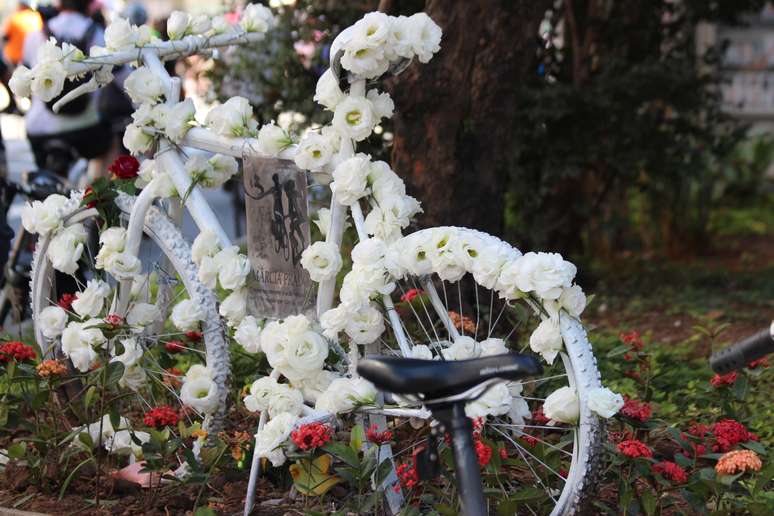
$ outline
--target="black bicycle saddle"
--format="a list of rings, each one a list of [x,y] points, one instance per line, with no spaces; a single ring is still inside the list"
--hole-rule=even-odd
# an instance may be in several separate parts
[[[370,381],[380,390],[396,394],[420,394],[427,400],[450,396],[461,393],[474,386],[490,379],[497,378],[505,380],[518,380],[543,373],[542,367],[536,358],[515,353],[509,353],[465,360],[443,361],[381,356],[371,356],[358,362],[357,372],[364,378]]]

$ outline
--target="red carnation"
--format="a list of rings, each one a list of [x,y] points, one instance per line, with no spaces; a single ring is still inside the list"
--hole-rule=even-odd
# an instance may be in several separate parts
[[[413,288],[403,294],[400,299],[403,302],[410,302],[416,297],[424,293],[421,289]]]
[[[388,430],[381,432],[378,431],[378,426],[374,423],[367,429],[366,434],[368,441],[372,443],[377,445],[381,445],[387,443],[391,441],[393,437],[393,433]]]
[[[138,172],[140,165],[137,159],[129,155],[120,155],[115,160],[107,169],[115,176],[120,179],[132,179],[138,176]]]
[[[291,438],[298,448],[304,451],[311,450],[323,446],[332,439],[332,428],[328,425],[319,422],[303,425],[291,433]]]
[[[0,363],[9,362],[12,358],[19,362],[27,360],[34,360],[36,356],[34,349],[32,347],[17,341],[12,341],[0,345]]]
[[[174,426],[179,422],[179,417],[175,410],[168,406],[165,405],[154,408],[146,413],[144,416],[144,422],[146,426],[159,429],[168,426]]]
[[[182,352],[185,348],[182,342],[178,341],[170,341],[165,344],[165,348],[167,352],[174,354]]]
[[[650,448],[639,440],[633,439],[620,442],[617,447],[619,451],[624,455],[631,458],[636,458],[640,457],[651,458],[653,454]]]
[[[67,311],[71,311],[72,307],[72,302],[76,299],[75,295],[70,293],[66,293],[61,296],[58,302],[58,306]]]
[[[732,372],[725,375],[721,375],[717,374],[710,380],[711,385],[716,388],[734,384],[737,378],[737,372]]]
[[[625,397],[625,402],[623,407],[621,408],[620,413],[627,417],[644,422],[650,418],[652,414],[652,407],[647,402],[643,402],[638,400]]]
[[[659,474],[668,479],[680,484],[687,482],[688,476],[685,470],[674,462],[666,461],[662,461],[653,465],[652,468],[653,472]]]

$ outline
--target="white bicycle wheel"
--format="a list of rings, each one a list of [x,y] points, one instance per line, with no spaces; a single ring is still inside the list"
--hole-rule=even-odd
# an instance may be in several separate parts
[[[191,257],[191,248],[172,221],[158,208],[152,207],[147,214],[143,229],[145,237],[141,249],[142,275],[138,275],[128,305],[127,313],[117,313],[128,324],[129,315],[137,305],[144,303],[149,322],[117,337],[134,338],[142,352],[137,364],[143,371],[132,371],[139,376],[132,382],[122,377],[119,387],[136,395],[122,398],[122,414],[141,414],[154,407],[162,405],[170,406],[190,423],[201,420],[202,428],[211,434],[221,430],[226,412],[230,366],[228,349],[214,294],[197,280],[197,269]],[[45,356],[62,356],[62,338],[46,338],[41,318],[46,308],[58,304],[57,281],[62,282],[65,275],[55,271],[47,253],[53,237],[44,235],[37,243],[31,278],[31,299],[36,341]],[[205,365],[216,388],[207,392],[207,397],[213,397],[215,409],[204,413],[184,406],[179,389],[184,369],[197,364]],[[87,249],[83,252],[78,273],[67,277],[77,285],[77,290],[82,292],[88,280],[100,278],[112,288],[107,306],[97,317],[103,317],[121,304],[121,297],[130,295],[129,289],[120,287],[120,281],[96,266],[92,252]],[[202,312],[197,327],[198,331],[186,333],[172,326],[168,316],[174,304],[189,298]],[[127,219],[136,198],[121,193],[114,201],[123,219]],[[97,215],[93,210],[80,210],[65,221],[65,227],[89,221]],[[80,321],[79,315],[69,308],[68,321]],[[132,422],[133,428],[143,427],[142,417]]]
[[[552,364],[542,359],[544,375],[509,386],[512,403],[506,413],[501,409],[487,418],[484,430],[488,439],[507,444],[508,459],[503,461],[511,474],[498,476],[496,482],[490,474],[488,488],[503,490],[499,498],[510,502],[509,508],[519,514],[541,514],[564,515],[580,513],[585,505],[601,460],[604,433],[602,422],[588,407],[586,401],[589,391],[601,386],[600,377],[589,341],[579,320],[562,310],[556,312],[563,345]],[[401,277],[392,293],[384,298],[385,316],[391,331],[383,334],[380,342],[382,350],[389,354],[438,359],[460,359],[504,352],[501,342],[511,351],[535,355],[527,340],[536,322],[547,315],[537,296],[526,296],[520,300],[501,300],[494,283],[497,267],[459,270],[459,260],[450,260],[447,270],[430,264],[431,250],[427,249],[426,264],[410,263],[421,242],[431,242],[435,245],[449,246],[449,252],[477,253],[476,246],[494,246],[506,257],[519,257],[521,253],[494,237],[470,229],[448,227],[423,230],[405,237],[392,247],[398,252],[386,258],[399,264],[393,276]],[[546,397],[561,387],[575,389],[579,403],[579,416],[576,423],[547,422],[541,414]],[[406,449],[396,454],[395,461],[406,461],[400,454],[411,451],[407,441]],[[474,243],[470,249],[459,247],[461,241]],[[477,409],[469,404],[470,414],[477,414]]]

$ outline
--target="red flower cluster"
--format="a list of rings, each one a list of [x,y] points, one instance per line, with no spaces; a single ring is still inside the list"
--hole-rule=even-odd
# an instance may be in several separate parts
[[[140,165],[138,160],[132,156],[128,155],[120,155],[115,160],[107,169],[115,176],[120,179],[132,179],[138,176]]]
[[[662,461],[653,465],[652,468],[653,472],[662,475],[663,477],[680,484],[687,482],[688,476],[685,470],[674,462],[666,461]]]
[[[520,437],[525,443],[531,447],[533,447],[538,443],[538,439],[526,433],[523,433]]]
[[[403,302],[410,302],[416,297],[423,294],[423,291],[420,289],[414,288],[409,290],[402,295],[400,299]]]
[[[184,334],[185,335],[187,339],[193,342],[200,342],[203,336],[201,331],[189,331]]]
[[[640,457],[651,458],[653,454],[651,449],[641,441],[635,439],[631,439],[620,442],[617,447],[619,451],[624,455],[631,458],[636,458]]]
[[[551,420],[544,415],[543,409],[542,405],[532,412],[532,420],[535,424],[540,425],[545,425]]]
[[[718,422],[712,425],[712,431],[716,441],[713,447],[713,451],[727,452],[740,443],[746,442],[759,439],[756,435],[748,431],[744,425],[734,420],[726,419]]]
[[[632,331],[628,333],[621,333],[619,336],[620,340],[625,344],[629,345],[633,351],[640,351],[644,348],[644,344],[638,331]]]
[[[105,318],[105,322],[111,325],[112,326],[120,326],[123,324],[124,320],[120,315],[116,314],[110,314]]]
[[[165,343],[165,348],[167,352],[172,354],[179,353],[184,351],[184,346],[182,342],[178,341],[170,341]]]
[[[67,311],[71,311],[72,307],[72,303],[75,299],[75,295],[70,293],[66,293],[61,296],[58,302],[58,306]]]
[[[755,369],[759,367],[764,368],[768,368],[770,365],[768,359],[768,357],[764,357],[750,362],[747,366],[750,369]]]
[[[620,413],[627,417],[644,422],[650,418],[652,414],[652,408],[649,403],[626,397],[625,398],[625,402],[623,407],[621,408]]]
[[[701,439],[705,437],[711,430],[710,426],[699,423],[693,423],[689,428],[688,433],[693,436]]]
[[[490,462],[492,455],[492,447],[486,444],[480,440],[476,440],[475,443],[475,449],[479,464],[482,467],[486,466]]]
[[[387,443],[391,441],[393,437],[393,433],[388,430],[381,432],[378,431],[378,426],[374,423],[367,429],[366,434],[368,441],[372,443],[377,445],[381,445]]]
[[[303,425],[291,433],[291,439],[299,449],[306,451],[323,446],[332,439],[332,428],[328,425],[319,422]]]
[[[92,186],[90,185],[85,189],[83,197],[85,204],[87,208],[92,208],[96,206],[99,200],[94,191]]]
[[[166,426],[174,426],[179,422],[179,417],[175,410],[168,406],[164,405],[152,409],[144,414],[144,422],[146,426],[156,428],[162,428]]]
[[[737,378],[737,372],[733,372],[725,375],[721,375],[717,374],[710,380],[711,385],[716,388],[734,384]]]
[[[415,464],[402,463],[395,469],[400,482],[400,486],[396,485],[394,490],[397,492],[401,486],[405,489],[410,490],[417,486],[419,482],[419,476]]]
[[[4,363],[8,362],[12,359],[15,359],[18,363],[26,360],[34,360],[36,356],[34,349],[32,347],[17,341],[12,341],[0,345],[0,363]]]

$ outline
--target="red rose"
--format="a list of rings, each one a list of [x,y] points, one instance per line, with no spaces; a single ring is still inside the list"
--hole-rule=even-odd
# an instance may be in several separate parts
[[[119,179],[132,179],[137,177],[140,165],[137,159],[129,155],[119,155],[116,159],[109,167],[108,170]]]

